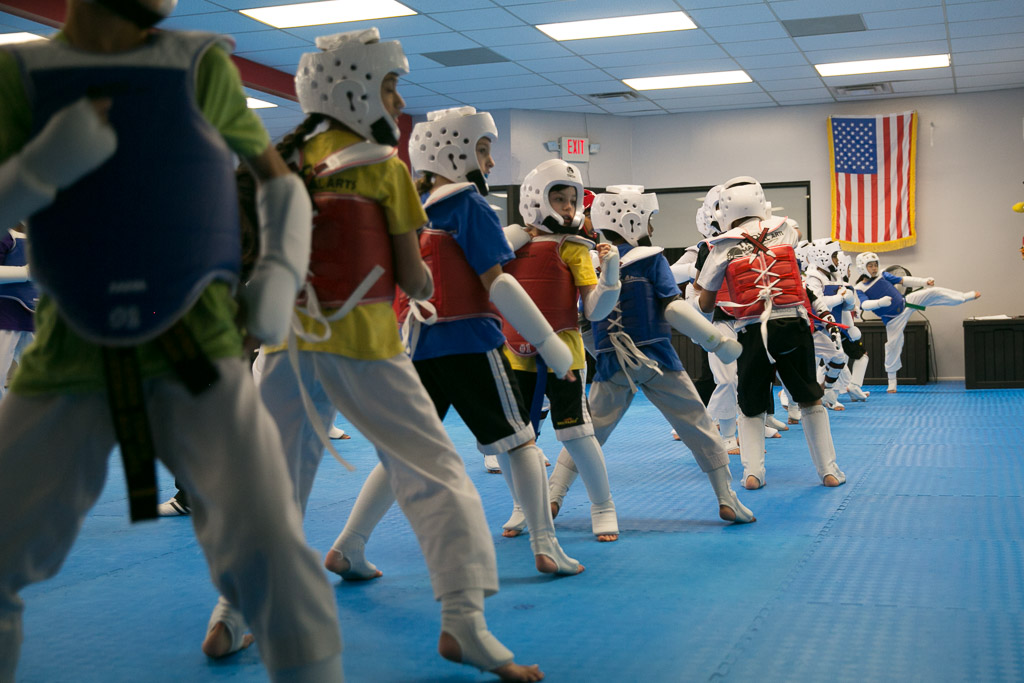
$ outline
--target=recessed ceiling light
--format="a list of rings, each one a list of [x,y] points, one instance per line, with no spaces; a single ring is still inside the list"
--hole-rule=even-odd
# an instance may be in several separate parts
[[[684,12],[668,12],[662,13],[616,17],[601,19],[554,23],[537,25],[537,28],[555,40],[562,41],[660,32],[695,29],[697,27]]]
[[[277,28],[289,28],[416,15],[417,12],[393,0],[324,0],[326,1],[245,9],[239,10],[242,14]]]
[[[706,86],[745,83],[753,82],[751,78],[742,70],[717,72],[623,79],[623,83],[635,90],[647,90]]]
[[[822,77],[861,74],[920,69],[949,67],[950,61],[949,54],[940,54],[916,57],[896,58],[818,64],[814,66]]]
[[[247,97],[246,101],[248,109],[253,109],[274,108],[279,105],[252,97]]]
[[[13,44],[33,41],[43,39],[43,37],[32,33],[24,32],[18,32],[14,33],[8,33],[0,34],[0,44]]]

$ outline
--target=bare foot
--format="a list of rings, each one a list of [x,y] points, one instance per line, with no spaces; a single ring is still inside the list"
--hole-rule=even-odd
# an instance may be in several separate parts
[[[232,642],[232,638],[230,632],[223,622],[218,622],[208,633],[202,644],[202,649],[203,653],[212,658],[219,658],[224,657],[247,648],[254,642],[254,636],[251,634],[246,634],[243,638],[240,647],[235,650],[231,650]]]
[[[324,563],[325,568],[348,581],[365,581],[374,579],[383,576],[382,571],[374,567],[372,571],[362,572],[353,572],[351,562],[340,552],[332,548],[326,555]]]
[[[744,482],[744,487],[748,490],[755,490],[761,488],[762,484],[754,475],[748,475]]]
[[[841,485],[841,483],[833,474],[827,474],[823,479],[823,485],[827,487],[836,487]]]
[[[551,502],[550,505],[552,519],[557,518],[560,510],[560,504],[556,502]]]
[[[892,394],[897,393],[897,389],[893,388],[894,389],[887,389],[887,393],[888,393]]]
[[[791,417],[790,416],[787,420],[788,424],[793,425],[798,424],[800,423],[800,419]]]
[[[501,681],[524,682],[528,683],[543,680],[545,675],[539,669],[538,665],[521,665],[511,662],[491,670]],[[459,644],[450,634],[442,631],[439,639],[438,650],[439,654],[446,659],[458,663],[462,663],[462,653]]]
[[[558,573],[558,566],[553,559],[546,555],[538,554],[535,557],[535,565],[538,572],[548,574],[553,574]],[[585,569],[583,565],[579,564],[576,574],[582,573]]]
[[[613,542],[618,540],[619,536],[616,532],[616,534],[605,534],[597,535],[596,537],[599,542]]]
[[[735,510],[728,505],[720,504],[719,514],[721,519],[725,521],[737,523],[748,523],[756,522],[756,517],[753,517],[748,521],[741,520],[737,522],[737,515]]]
[[[512,538],[521,535],[522,531],[516,528],[509,529],[503,529],[502,536],[508,538]]]

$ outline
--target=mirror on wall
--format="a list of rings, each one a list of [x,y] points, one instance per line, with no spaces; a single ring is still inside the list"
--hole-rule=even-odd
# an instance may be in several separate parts
[[[652,239],[653,244],[681,252],[686,247],[699,242],[702,238],[696,227],[695,215],[710,187],[699,187],[648,189],[658,195],[659,213],[653,218],[654,232]],[[805,181],[761,184],[773,208],[773,215],[789,217],[797,222],[805,239],[811,239],[810,210],[810,181]]]

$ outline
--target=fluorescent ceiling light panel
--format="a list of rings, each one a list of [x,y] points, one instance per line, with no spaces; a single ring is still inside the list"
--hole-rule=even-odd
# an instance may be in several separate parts
[[[24,32],[18,32],[14,33],[8,33],[0,34],[0,44],[12,44],[28,42],[43,39],[43,37],[32,33]]]
[[[946,67],[950,66],[950,56],[946,54],[926,56],[870,60],[820,64],[814,66],[822,77],[861,74],[865,74],[896,71]]]
[[[648,90],[678,88],[746,83],[753,81],[743,70],[664,76],[623,79],[623,83],[635,90]]]
[[[270,102],[251,97],[247,97],[246,100],[248,109],[253,109],[274,108],[278,106],[278,105]]]
[[[243,14],[276,28],[289,28],[416,15],[417,12],[393,0],[325,0],[324,1],[238,10]]]
[[[697,25],[683,12],[660,13],[619,17],[536,25],[537,28],[555,40],[563,41],[684,30],[695,29]]]

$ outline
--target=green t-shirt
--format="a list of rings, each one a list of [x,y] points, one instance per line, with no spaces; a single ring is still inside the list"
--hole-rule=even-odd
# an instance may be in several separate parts
[[[54,300],[44,293],[40,298],[35,316],[36,339],[23,355],[11,389],[20,394],[85,391],[104,388],[104,374],[100,347],[81,338],[64,321]],[[196,77],[196,98],[203,115],[222,135],[230,149],[242,158],[257,156],[269,146],[269,138],[258,116],[247,107],[238,71],[222,47],[214,45],[201,58]],[[241,335],[234,323],[237,306],[229,284],[215,281],[207,287],[183,319],[209,358],[222,358],[242,355]],[[0,51],[0,163],[19,151],[32,135],[31,110],[17,62],[11,53]],[[152,376],[171,373],[170,366],[154,342],[139,345],[138,353],[143,375]],[[87,248],[89,235],[83,234],[81,244]],[[83,261],[88,262],[88,251],[83,247]],[[59,32],[53,39],[65,40]]]

